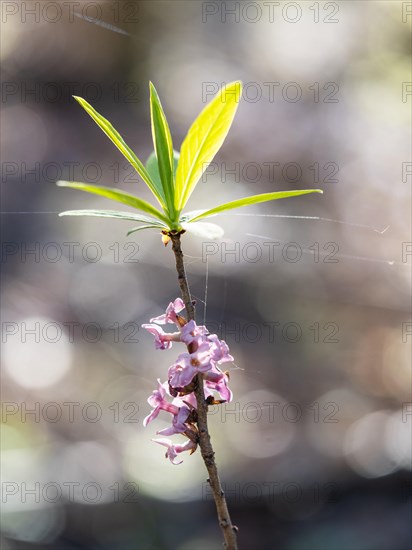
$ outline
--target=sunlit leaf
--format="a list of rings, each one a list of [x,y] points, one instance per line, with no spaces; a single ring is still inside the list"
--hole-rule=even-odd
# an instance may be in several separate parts
[[[251,196],[226,203],[205,211],[197,215],[190,219],[191,222],[215,215],[225,211],[238,208],[249,205],[296,196],[314,193],[323,193],[323,191],[319,189],[309,189],[307,190],[300,190],[288,191],[265,193]]]
[[[191,220],[197,218],[198,215],[202,214],[208,210],[206,209],[197,209],[199,210],[195,210],[187,212],[181,214],[180,219],[181,222],[186,222]]]
[[[158,163],[158,169],[163,190],[168,210],[172,216],[174,213],[174,166],[173,145],[169,127],[159,98],[154,86],[150,81],[150,101],[151,123],[152,133],[154,146]]]
[[[219,150],[230,128],[237,109],[241,94],[241,83],[237,81],[224,86],[210,103],[205,107],[190,128],[181,148],[179,162],[177,170],[175,188],[175,208],[180,211],[185,205],[204,171]]]
[[[83,210],[73,210],[61,212],[58,216],[85,216],[94,217],[109,218],[120,219],[128,221],[132,221],[146,223],[154,224],[162,228],[167,228],[166,224],[164,224],[158,220],[141,214],[135,214],[131,212],[116,211],[110,210],[91,210],[85,209]]]
[[[127,236],[131,235],[132,234],[141,230],[150,229],[158,229],[156,230],[162,229],[161,227],[153,224],[146,224],[148,225],[144,225],[136,227],[132,229],[127,232]]]
[[[144,200],[125,192],[120,191],[116,189],[102,186],[97,186],[79,182],[58,181],[57,185],[61,187],[67,187],[102,196],[109,199],[125,204],[126,204],[151,215],[155,218],[162,221],[167,224],[169,223],[168,219],[162,213],[149,203]]]
[[[79,103],[93,119],[134,167],[152,191],[162,207],[161,211],[148,202],[135,196],[117,189],[78,182],[58,182],[59,186],[71,188],[98,195],[130,206],[150,216],[111,210],[74,210],[63,212],[61,216],[93,216],[137,221],[144,224],[131,230],[129,234],[143,229],[154,228],[163,230],[178,231],[184,230],[203,237],[220,238],[223,234],[223,229],[216,225],[197,221],[234,209],[253,204],[312,193],[323,193],[318,189],[313,189],[265,193],[236,200],[208,209],[199,209],[181,213],[202,174],[220,148],[229,130],[236,112],[241,95],[242,87],[240,82],[236,81],[222,87],[216,96],[202,111],[190,128],[179,153],[173,150],[172,138],[164,112],[154,86],[150,82],[150,100],[152,131],[155,150],[148,159],[145,167],[136,156],[113,126],[82,98],[74,96]]]
[[[155,182],[160,186],[162,186],[156,154],[155,152],[152,152],[148,159],[147,159],[145,167],[151,178]],[[176,175],[176,173],[179,157],[180,156],[178,152],[174,150],[173,152],[174,158],[174,178]]]
[[[155,151],[154,153],[153,151],[147,160],[145,165],[146,169],[150,176],[153,182],[154,182],[161,187],[162,183],[160,177],[159,169],[156,155]]]
[[[135,169],[154,194],[161,206],[165,207],[165,198],[162,187],[153,182],[144,166],[133,151],[125,142],[122,137],[107,119],[100,115],[87,101],[82,98],[77,96],[73,96],[92,118],[96,123],[115,145]]]

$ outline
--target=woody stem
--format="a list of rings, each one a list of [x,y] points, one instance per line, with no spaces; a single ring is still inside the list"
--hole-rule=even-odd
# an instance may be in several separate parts
[[[197,413],[198,417],[197,424],[199,432],[199,445],[201,450],[201,454],[209,475],[208,481],[212,491],[215,502],[219,523],[223,533],[225,550],[237,550],[237,530],[232,524],[225,497],[219,477],[213,449],[208,429],[207,418],[208,407],[205,398],[203,383],[203,376],[200,372],[197,376],[197,382],[195,392],[197,403]],[[172,241],[172,247],[175,257],[179,284],[183,301],[185,305],[188,320],[195,320],[195,308],[192,302],[190,291],[185,271],[183,253],[181,247],[181,233],[170,232],[170,237]]]

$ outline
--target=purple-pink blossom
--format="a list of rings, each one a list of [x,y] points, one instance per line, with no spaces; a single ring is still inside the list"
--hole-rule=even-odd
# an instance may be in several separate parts
[[[205,396],[208,392],[206,391],[209,390],[211,396],[215,392],[219,393],[221,399],[226,402],[231,402],[233,398],[233,395],[228,385],[228,377],[226,373],[222,373],[221,372],[222,376],[218,378],[214,375],[212,379],[212,372],[210,371],[204,376],[205,390]]]
[[[168,371],[168,380],[162,383],[158,378],[158,387],[147,400],[153,410],[144,420],[143,425],[145,426],[157,417],[162,410],[172,414],[172,421],[170,426],[157,432],[157,434],[167,436],[181,434],[189,439],[184,445],[175,445],[168,439],[158,439],[154,441],[167,447],[166,455],[174,465],[181,463],[175,461],[178,454],[184,451],[194,452],[197,447],[198,432],[196,424],[197,420],[197,400],[194,392],[195,386],[194,382],[199,373],[203,382],[205,398],[210,404],[232,401],[232,393],[228,386],[229,376],[219,368],[221,364],[233,361],[226,343],[215,334],[210,334],[205,326],[196,324],[194,320],[188,321],[178,314],[184,309],[184,302],[178,298],[169,304],[164,314],[151,319],[149,324],[141,325],[154,336],[156,349],[170,349],[173,342],[179,342],[186,346],[186,351],[181,352]],[[164,331],[159,325],[164,325],[172,322],[179,328],[179,332],[169,333]]]
[[[177,298],[173,302],[169,303],[165,313],[157,317],[150,319],[150,323],[164,324],[169,323],[174,323],[180,326],[178,319],[178,313],[184,309],[184,304],[182,298]]]
[[[206,341],[199,346],[195,352],[191,353],[186,352],[179,355],[176,361],[169,369],[168,378],[170,386],[176,389],[183,388],[190,384],[193,379],[197,374],[206,372],[212,368],[210,346]]]
[[[143,324],[141,328],[144,328],[154,336],[155,340],[155,348],[164,350],[165,349],[171,349],[173,341],[180,341],[180,333],[168,333],[164,332],[162,328],[155,324],[151,323],[149,324]]]
[[[164,410],[173,414],[174,415],[178,413],[178,407],[168,402],[165,398],[167,392],[166,388],[168,387],[168,383],[161,383],[160,379],[158,379],[158,389],[153,391],[151,396],[147,400],[148,402],[153,408],[152,412],[143,420],[143,426],[145,426],[157,417],[161,410]]]
[[[219,339],[215,334],[212,334],[207,337],[207,339],[210,344],[210,348],[212,355],[213,360],[218,363],[231,362],[235,359],[229,354],[229,349],[225,341]]]
[[[197,348],[204,341],[207,334],[208,334],[208,330],[203,326],[197,326],[194,320],[191,320],[183,326],[181,330],[181,340],[188,346],[194,344]]]
[[[172,422],[172,426],[156,432],[157,434],[162,435],[170,436],[176,434],[183,433],[189,428],[186,424],[191,411],[186,405],[184,405],[178,409],[178,412],[174,416]]]
[[[171,440],[164,438],[160,438],[158,439],[153,439],[153,441],[167,447],[166,458],[169,458],[173,465],[180,464],[184,461],[174,462],[178,454],[185,451],[190,451],[191,455],[196,449],[198,445],[189,439],[186,443],[182,444],[173,444]]]

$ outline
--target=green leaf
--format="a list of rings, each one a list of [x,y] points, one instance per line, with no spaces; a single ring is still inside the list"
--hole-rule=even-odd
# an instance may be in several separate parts
[[[161,222],[153,218],[146,216],[129,212],[118,211],[108,210],[89,210],[85,209],[83,210],[73,210],[61,212],[58,216],[87,216],[92,217],[113,218],[120,219],[128,221],[133,221],[152,224],[162,228],[167,228],[167,226]]]
[[[175,207],[179,211],[184,207],[201,176],[220,148],[229,130],[236,112],[241,95],[241,82],[236,81],[222,88],[216,96],[203,110],[191,126],[181,148],[176,177],[175,192]]]
[[[198,217],[198,215],[202,214],[208,210],[206,209],[197,209],[199,210],[195,210],[187,212],[181,214],[180,218],[180,222],[187,222]]]
[[[144,225],[136,227],[132,229],[127,232],[127,236],[128,236],[138,231],[146,229],[161,229],[161,227],[153,224],[146,224],[148,225]]]
[[[152,152],[146,162],[146,168],[152,180],[160,186],[162,186],[156,154],[155,152]],[[178,152],[174,150],[173,152],[174,156],[174,178],[176,175],[176,173],[179,157],[180,156]]]
[[[203,213],[196,215],[188,221],[192,222],[211,216],[218,214],[227,210],[234,209],[253,204],[275,200],[312,193],[323,193],[323,191],[319,189],[309,189],[307,190],[300,190],[288,191],[265,193],[251,196],[226,203],[205,211]]]
[[[92,118],[107,136],[121,152],[134,168],[148,186],[157,199],[163,209],[165,206],[165,198],[162,187],[153,182],[144,166],[133,151],[124,141],[122,137],[107,119],[100,115],[87,101],[82,98],[77,96],[73,96]]]
[[[150,81],[150,101],[151,123],[152,133],[154,146],[158,163],[158,167],[163,190],[168,210],[173,217],[174,213],[174,166],[173,145],[169,127],[159,98],[154,86]]]
[[[85,183],[77,182],[58,181],[57,186],[81,190],[90,193],[102,196],[121,203],[126,204],[151,215],[155,218],[169,225],[169,220],[162,213],[149,203],[144,200],[125,192],[119,191],[116,189],[107,187],[90,185]]]
[[[154,182],[161,187],[162,187],[162,185],[160,177],[158,164],[156,155],[155,151],[154,153],[153,151],[147,160],[145,166],[153,182]]]

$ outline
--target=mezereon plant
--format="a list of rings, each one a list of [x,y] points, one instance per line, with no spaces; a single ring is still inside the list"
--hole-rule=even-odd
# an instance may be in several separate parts
[[[151,319],[149,324],[143,325],[154,337],[156,349],[170,349],[173,343],[187,347],[169,368],[167,380],[163,383],[158,379],[158,388],[147,401],[154,408],[144,421],[144,425],[155,419],[161,410],[172,414],[172,423],[170,427],[160,431],[159,435],[181,435],[187,439],[184,444],[174,444],[168,439],[161,438],[156,441],[167,448],[166,455],[174,464],[178,454],[188,450],[192,454],[198,446],[209,475],[208,481],[214,496],[219,524],[223,532],[225,547],[229,550],[237,549],[237,529],[232,523],[219,477],[207,422],[208,406],[231,401],[232,394],[228,387],[228,374],[221,369],[223,363],[233,361],[227,345],[214,334],[209,334],[205,326],[197,325],[195,319],[195,304],[192,299],[186,274],[181,244],[182,235],[188,230],[212,239],[223,235],[223,229],[214,223],[201,221],[226,211],[249,205],[311,193],[323,193],[318,189],[283,191],[259,194],[238,199],[208,209],[184,210],[203,173],[222,145],[234,118],[242,92],[241,82],[237,81],[222,87],[216,96],[202,111],[190,128],[178,154],[174,149],[170,130],[155,87],[150,82],[150,109],[154,151],[144,165],[111,124],[80,96],[75,98],[132,165],[153,194],[157,207],[134,195],[113,188],[90,185],[86,183],[58,181],[58,185],[99,195],[135,208],[136,213],[112,210],[74,210],[62,212],[60,216],[91,216],[120,219],[141,224],[129,230],[127,236],[139,230],[154,229],[161,232],[164,245],[172,241],[181,296],[170,303],[163,315]],[[175,324],[177,331],[170,333],[161,329],[164,324]],[[186,316],[180,314],[185,308]]]

